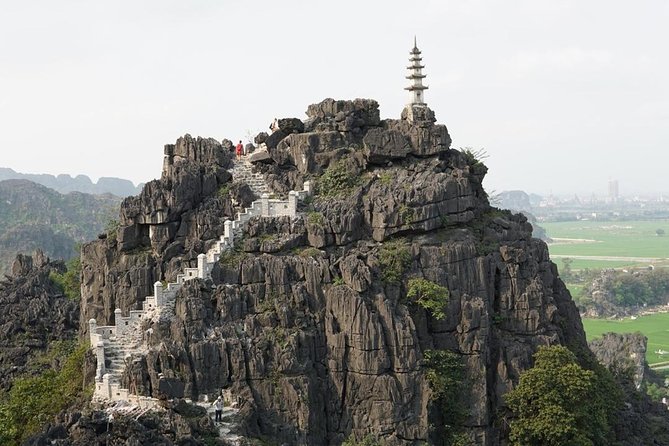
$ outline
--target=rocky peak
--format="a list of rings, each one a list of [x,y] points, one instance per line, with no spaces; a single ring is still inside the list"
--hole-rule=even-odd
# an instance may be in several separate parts
[[[498,445],[505,438],[503,394],[513,387],[539,345],[566,344],[587,350],[579,315],[542,242],[532,238],[527,218],[490,207],[482,183],[487,168],[470,153],[451,149],[447,127],[435,122],[434,113],[425,106],[412,106],[398,119],[379,120],[378,102],[366,99],[347,101],[326,100],[309,106],[305,123],[290,117],[278,120],[279,130],[261,137],[269,155],[255,167],[276,195],[302,189],[306,180],[316,182],[316,197],[302,203],[298,217],[252,218],[242,229],[236,249],[222,254],[210,281],[194,280],[176,292],[174,316],[142,327],[153,330],[146,355],[134,361],[124,376],[124,386],[148,396],[160,396],[160,383],[168,379],[193,399],[228,389],[238,396],[246,434],[292,444],[340,444],[348,435],[382,434],[386,445],[406,445],[435,441],[437,433],[430,426],[446,423],[427,376],[426,351],[453,351],[468,371],[462,397],[470,410],[464,425],[466,434],[475,444]],[[105,325],[112,322],[114,307],[126,312],[139,306],[155,281],[173,280],[185,265],[195,267],[197,254],[205,252],[224,231],[224,221],[235,216],[231,159],[227,142],[185,136],[167,147],[162,179],[147,184],[140,195],[123,201],[118,239],[99,240],[83,247],[82,333],[86,332],[90,317]],[[449,291],[440,318],[407,297],[411,279],[422,279]]]

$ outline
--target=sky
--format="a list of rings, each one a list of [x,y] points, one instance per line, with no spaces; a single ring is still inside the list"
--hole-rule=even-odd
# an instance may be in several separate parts
[[[301,1],[114,0],[0,1],[0,165],[21,172],[121,177],[139,184],[160,176],[164,147],[184,134],[233,140],[244,139],[266,129],[274,117],[304,117],[307,106],[329,97],[337,99],[371,98],[379,101],[382,118],[398,118],[407,100],[406,66],[415,35],[423,56],[427,103],[452,136],[454,148],[484,149],[489,172],[484,184],[489,193],[518,189],[541,194],[606,194],[608,181],[617,179],[621,195],[669,192],[666,176],[669,158],[669,1],[523,0]]]

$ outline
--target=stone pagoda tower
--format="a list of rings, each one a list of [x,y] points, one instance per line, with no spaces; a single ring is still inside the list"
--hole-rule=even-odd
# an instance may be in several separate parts
[[[427,76],[421,73],[424,67],[421,63],[421,52],[418,48],[416,42],[416,38],[414,38],[414,46],[410,53],[410,64],[407,68],[409,71],[409,75],[405,77],[410,80],[411,84],[404,89],[410,91],[410,100],[402,112],[401,118],[413,124],[430,124],[436,122],[433,112],[427,106],[424,100],[424,91],[429,87],[423,84],[423,79]]]
[[[414,38],[414,46],[410,53],[411,56],[409,60],[411,65],[407,67],[409,75],[405,77],[411,81],[411,85],[404,88],[410,92],[410,100],[408,105],[425,105],[423,91],[429,88],[427,87],[429,86],[423,85],[422,80],[427,76],[422,73],[422,69],[426,67],[421,64],[422,59],[421,56],[421,52],[418,48],[416,42],[416,38]]]

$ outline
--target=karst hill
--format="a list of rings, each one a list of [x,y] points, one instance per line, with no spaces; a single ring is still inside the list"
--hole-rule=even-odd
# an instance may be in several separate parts
[[[460,406],[465,435],[477,444],[497,444],[506,434],[502,420],[506,412],[503,395],[529,366],[539,345],[562,344],[588,350],[578,313],[548,256],[546,244],[531,237],[531,227],[523,217],[491,208],[481,184],[487,168],[469,152],[451,149],[449,133],[427,106],[407,106],[400,119],[380,120],[378,102],[364,99],[349,101],[328,99],[308,107],[306,120],[280,118],[276,132],[258,135],[256,152],[237,162],[228,141],[184,136],[166,147],[162,179],[148,183],[138,196],[124,200],[119,231],[82,247],[81,331],[88,336],[89,320],[115,327],[115,309],[125,318],[131,310],[140,310],[159,283],[181,283],[168,310],[136,323],[143,347],[127,357],[119,386],[133,394],[159,399],[187,398],[196,401],[228,390],[238,404],[238,435],[274,439],[280,444],[339,444],[348,437],[381,436],[385,444],[410,445],[447,435],[447,406]],[[256,203],[287,200],[290,191],[304,191],[307,184],[313,193],[299,197],[294,215],[250,217],[235,229],[234,243],[226,249],[221,240],[228,226]],[[456,389],[436,389],[435,373],[454,361],[463,367],[462,384]],[[184,280],[184,271],[198,269],[198,257],[219,245],[216,261],[195,280]],[[274,197],[258,196],[247,183],[260,177]]]

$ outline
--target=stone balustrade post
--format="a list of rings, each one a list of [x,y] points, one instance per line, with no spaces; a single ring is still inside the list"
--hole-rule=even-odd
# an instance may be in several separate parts
[[[104,374],[102,378],[103,383],[103,387],[104,397],[108,399],[112,399],[111,382],[110,378],[111,378],[110,374]]]
[[[204,254],[200,254],[197,256],[198,264],[197,268],[198,270],[198,278],[202,279],[206,278],[207,272],[206,255]]]
[[[105,361],[104,341],[100,341],[95,344],[96,360],[97,360],[96,375],[96,381],[101,381],[106,372]]]
[[[156,308],[160,308],[163,304],[163,300],[164,294],[163,296],[164,289],[163,285],[160,281],[156,281],[154,284],[154,295],[156,304]]]
[[[124,333],[122,317],[122,312],[120,308],[116,308],[114,312],[115,316],[116,336],[119,337]]]
[[[92,347],[95,347],[97,339],[97,324],[96,319],[90,319],[89,322],[89,337],[90,343]]]
[[[291,218],[295,216],[297,212],[297,208],[298,194],[296,191],[291,190],[288,195],[288,208]]]
[[[265,193],[261,195],[261,216],[266,217],[270,216],[269,205],[269,194]]]
[[[233,222],[230,220],[226,220],[224,224],[224,237],[226,237],[227,238],[232,248],[234,241]]]

